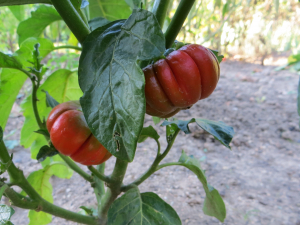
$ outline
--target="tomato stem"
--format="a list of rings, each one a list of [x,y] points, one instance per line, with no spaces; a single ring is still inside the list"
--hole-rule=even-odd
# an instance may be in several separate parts
[[[180,130],[178,130],[180,129],[176,130],[174,134],[168,143],[168,145],[164,152],[161,155],[158,150],[158,153],[154,161],[149,169],[140,177],[133,182],[127,185],[122,187],[120,191],[125,192],[134,187],[139,185],[149,177],[156,171],[159,166],[159,164],[166,156],[169,152],[172,147],[177,136]],[[160,144],[159,147],[160,149]]]
[[[105,175],[101,173],[96,169],[92,166],[88,166],[88,168],[92,173],[94,175],[101,180],[107,183],[111,183],[111,179],[107,176],[105,176]]]
[[[167,12],[167,10],[170,4],[170,0],[156,0],[154,3],[152,12],[153,12],[157,19],[159,24],[160,24],[161,29],[163,29],[163,27],[165,19]]]
[[[174,42],[184,23],[195,1],[196,0],[181,0],[177,9],[165,34],[166,42],[166,47],[167,49],[171,47]]]
[[[56,9],[67,25],[81,44],[82,44],[85,39],[90,33],[90,29],[88,25],[80,15],[73,5],[70,1],[71,0],[60,1],[62,0],[51,0],[53,5]]]

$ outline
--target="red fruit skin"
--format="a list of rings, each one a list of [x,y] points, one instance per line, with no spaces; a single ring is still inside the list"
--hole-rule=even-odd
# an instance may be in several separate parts
[[[166,59],[160,59],[152,65],[149,65],[143,69],[145,77],[145,81],[146,113],[150,115],[165,118],[171,117],[181,110],[189,108],[199,100],[206,98],[211,94],[216,87],[220,74],[220,69],[218,61],[214,54],[208,49],[202,46],[194,44],[184,46],[178,50],[174,51],[167,56]]]
[[[83,115],[79,101],[71,101],[60,104],[53,108],[48,117],[46,126],[50,134],[50,138],[52,143],[57,150],[62,154],[69,156],[75,161],[80,163],[84,165],[96,165],[100,164],[104,162],[111,157],[111,155],[98,140],[94,137],[89,128],[87,124]]]

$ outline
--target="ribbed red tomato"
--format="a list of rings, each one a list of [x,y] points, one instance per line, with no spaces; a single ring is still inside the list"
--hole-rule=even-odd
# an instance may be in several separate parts
[[[75,161],[80,163],[84,165],[96,165],[100,164],[104,162],[111,157],[111,155],[98,140],[94,137],[89,128],[83,115],[79,101],[70,101],[58,105],[52,109],[49,116],[47,120],[47,128],[50,134],[51,141],[54,146],[61,154],[69,156]]]
[[[153,64],[149,65],[143,69],[145,80],[146,113],[150,115],[165,118],[171,117],[181,110],[189,108],[199,100],[206,98],[213,92],[216,87],[220,74],[220,69],[218,61],[215,55],[208,49],[200,45],[192,44],[184,46],[177,50],[172,52],[164,59],[159,60]]]

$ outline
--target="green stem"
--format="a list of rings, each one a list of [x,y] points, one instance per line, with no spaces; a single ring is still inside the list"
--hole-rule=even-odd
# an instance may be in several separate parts
[[[12,160],[9,154],[8,153],[6,146],[5,146],[3,141],[0,141],[0,158],[1,162],[5,164],[9,164],[9,166],[7,170],[8,173],[11,181],[11,183],[20,187],[26,192],[31,199],[36,200],[41,200],[42,198],[29,183],[25,177],[22,170],[18,169],[12,161]]]
[[[34,76],[31,78],[32,84],[32,104],[35,117],[37,122],[40,129],[46,129],[46,126],[45,125],[40,118],[38,111],[37,104],[38,99],[37,98],[37,91],[39,87],[39,81],[38,79],[36,84],[35,81],[36,78]]]
[[[160,162],[164,159],[169,152],[172,147],[177,136],[180,130],[178,128],[168,143],[168,145],[163,154],[158,154],[156,157],[156,158],[148,170],[140,177],[131,183],[127,185],[122,187],[120,191],[125,192],[133,187],[138,186],[155,172],[156,172]]]
[[[16,0],[1,0],[0,2],[0,6],[4,6],[17,5],[34,4],[42,3],[43,4],[52,4],[51,1],[52,0],[28,0],[24,1]]]
[[[58,46],[54,48],[54,50],[63,49],[74,49],[80,51],[82,51],[82,48],[77,46],[67,45],[63,46]]]
[[[100,179],[101,180],[107,183],[110,183],[111,181],[112,180],[108,177],[99,172],[99,171],[92,166],[88,166],[88,168],[92,173],[94,175]]]
[[[167,49],[171,47],[174,42],[184,23],[195,1],[196,0],[181,0],[181,1],[175,13],[167,30],[165,34],[166,42],[166,47]]]
[[[81,17],[70,1],[71,0],[63,0],[65,1],[59,0],[51,0],[54,6],[65,22],[78,40],[81,44],[82,44],[86,37],[89,35],[90,31],[89,27]]]
[[[162,30],[163,28],[163,27],[165,19],[167,12],[168,7],[170,2],[170,0],[156,0],[154,3],[153,9],[152,11],[156,17],[160,26]]]
[[[89,182],[93,182],[94,181],[92,177],[93,176],[91,176],[87,173],[82,170],[76,163],[67,156],[63,155],[64,154],[59,154],[60,156],[66,163],[70,168],[76,172],[81,176],[87,181]]]
[[[171,162],[169,163],[165,163],[160,165],[156,168],[156,172],[157,171],[165,167],[172,166],[177,166],[175,165],[180,166],[182,166],[184,164],[181,162]]]
[[[105,189],[104,182],[97,177],[94,177],[94,183],[92,183],[92,188],[93,186],[94,190],[96,196],[98,208],[98,215],[102,214],[101,213],[101,200],[105,193]],[[103,163],[97,166],[97,171],[99,171],[99,173],[104,174],[105,168],[105,163]]]
[[[7,171],[12,182],[13,183],[23,189],[28,195],[32,201],[28,201],[28,199],[21,196],[9,187],[6,188],[5,193],[8,198],[12,201],[15,206],[22,208],[36,210],[45,212],[62,218],[80,223],[87,224],[98,224],[97,218],[76,213],[70,211],[54,205],[51,203],[43,199],[29,183],[25,177],[22,170],[18,169],[12,161],[9,155],[6,147],[3,141],[0,141],[0,158],[1,162],[5,164],[9,164]]]
[[[101,211],[100,218],[102,218],[104,222],[105,221],[107,220],[107,215],[109,208],[114,201],[121,192],[121,188],[124,177],[127,169],[128,163],[128,162],[122,160],[117,158],[113,172],[111,176],[111,183],[108,184],[108,189],[104,196],[103,197],[101,202],[101,206],[100,213]]]

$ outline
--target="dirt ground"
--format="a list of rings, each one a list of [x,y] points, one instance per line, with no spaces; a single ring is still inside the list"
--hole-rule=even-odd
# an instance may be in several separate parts
[[[226,61],[221,64],[221,77],[215,92],[207,99],[200,101],[189,110],[181,111],[176,118],[185,119],[201,117],[213,120],[220,120],[233,127],[236,133],[231,145],[232,151],[223,146],[194,124],[189,125],[193,134],[186,135],[181,131],[173,148],[164,161],[169,162],[178,160],[182,149],[188,154],[200,159],[202,166],[206,171],[208,182],[218,190],[223,198],[227,209],[227,216],[224,223],[220,223],[217,219],[204,215],[202,207],[205,196],[202,186],[193,173],[182,167],[168,167],[157,172],[140,186],[141,192],[155,192],[173,207],[178,213],[184,225],[213,225],[217,224],[236,225],[300,225],[300,140],[299,119],[296,106],[297,88],[299,75],[286,71],[274,71],[275,66],[265,66],[234,61]],[[51,178],[55,204],[74,211],[78,211],[80,206],[95,206],[96,202],[95,197],[88,183],[75,173],[70,180],[63,180],[55,177]],[[128,183],[142,174],[154,159],[156,151],[156,143],[152,140],[139,144],[134,162],[130,164],[125,180]],[[34,160],[30,159],[29,150],[17,145],[12,151],[14,155],[14,162],[28,174],[41,166]],[[19,134],[18,128],[22,127],[23,119],[19,111],[19,101],[17,101],[13,109],[11,117],[7,126],[6,135],[13,130],[17,130],[13,135],[7,138],[11,140],[17,139]],[[16,225],[28,224],[27,210],[16,209],[16,212],[11,221]],[[164,128],[157,125],[155,127],[161,136],[162,148],[166,147]],[[54,217],[51,224],[70,225],[75,223],[70,222]],[[114,163],[114,159],[110,159],[107,163],[106,175],[111,173]],[[147,116],[145,122],[145,127],[153,123],[151,117]]]

